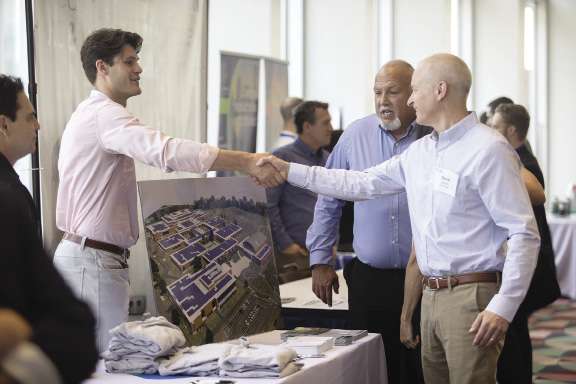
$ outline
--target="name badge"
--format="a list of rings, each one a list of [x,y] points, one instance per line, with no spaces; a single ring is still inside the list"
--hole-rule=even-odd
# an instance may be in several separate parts
[[[436,168],[434,180],[434,190],[445,193],[453,197],[455,197],[457,187],[459,178],[459,175],[456,173],[447,169],[441,168]]]

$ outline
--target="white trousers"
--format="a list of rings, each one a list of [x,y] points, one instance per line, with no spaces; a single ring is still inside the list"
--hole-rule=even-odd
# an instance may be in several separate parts
[[[108,348],[109,330],[127,320],[129,300],[129,280],[128,267],[124,258],[116,254],[83,246],[67,240],[62,240],[55,251],[54,260],[54,265],[70,286],[77,297],[86,302],[92,310],[97,320],[96,330],[97,338],[97,345],[100,352],[104,351]]]

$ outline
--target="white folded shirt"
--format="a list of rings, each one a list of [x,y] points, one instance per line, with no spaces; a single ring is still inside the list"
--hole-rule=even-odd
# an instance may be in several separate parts
[[[168,359],[161,362],[159,369],[160,375],[182,375],[180,374],[201,376],[218,375],[219,368],[218,361],[221,356],[227,355],[232,345],[224,343],[217,343],[213,344],[208,344],[180,349],[172,356]]]
[[[233,371],[225,370],[220,370],[219,375],[225,377],[248,378],[280,378],[288,376],[300,370],[303,364],[298,364],[293,362],[289,362],[283,369],[279,371],[275,369],[242,369]]]
[[[184,345],[186,341],[182,332],[177,326],[170,323],[165,318],[161,317],[154,317],[141,321],[125,322],[110,330],[111,338],[108,351],[115,356],[121,356],[136,353],[140,353],[152,357],[164,356],[174,352],[176,348]]]
[[[287,364],[294,360],[297,356],[296,352],[289,348],[281,346],[262,345],[256,344],[252,344],[249,346],[235,345],[231,347],[227,354],[223,355],[219,361],[220,368],[225,371],[239,371],[248,369],[253,370],[261,369],[273,371],[279,373],[285,368]]]
[[[142,374],[153,374],[157,373],[158,369],[158,363],[154,360],[147,358],[130,358],[132,359],[126,358],[128,359],[114,360],[105,360],[106,371],[110,373]]]

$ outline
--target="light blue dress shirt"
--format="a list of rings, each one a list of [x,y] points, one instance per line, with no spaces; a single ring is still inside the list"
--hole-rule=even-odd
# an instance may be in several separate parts
[[[410,254],[412,240],[406,192],[402,191],[378,199],[354,202],[354,240],[353,245],[356,255],[363,263],[382,269],[396,269],[405,268]],[[327,168],[351,169],[360,171],[375,166],[401,153],[416,140],[429,133],[430,128],[412,124],[404,137],[396,140],[393,135],[380,127],[378,117],[374,114],[354,122],[345,130],[330,156],[326,165]],[[310,264],[331,264],[332,248],[336,242],[343,201],[327,196],[319,196],[314,213],[314,221],[308,230],[307,239],[307,247],[310,252]]]
[[[424,276],[443,276],[488,271],[502,271],[502,284],[498,293],[492,298],[487,309],[511,322],[526,293],[536,264],[540,241],[538,230],[526,189],[520,175],[521,164],[518,156],[502,135],[479,122],[475,113],[470,113],[451,128],[439,134],[435,132],[415,142],[400,155],[362,172],[310,167],[291,163],[288,178],[290,183],[341,199],[358,200],[377,198],[406,189],[414,243],[419,267]]]

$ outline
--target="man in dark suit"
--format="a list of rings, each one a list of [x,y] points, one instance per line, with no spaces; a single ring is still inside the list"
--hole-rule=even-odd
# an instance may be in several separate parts
[[[534,212],[541,238],[541,245],[537,265],[527,294],[508,330],[502,352],[499,359],[497,377],[499,383],[532,383],[532,348],[528,328],[528,317],[535,311],[551,303],[561,295],[556,275],[553,250],[550,235],[543,204],[533,205]],[[526,146],[526,137],[530,121],[530,116],[524,107],[520,105],[507,103],[497,107],[491,119],[491,125],[502,134],[516,150],[524,167],[536,177],[542,186],[544,186],[544,178],[537,160]]]
[[[43,249],[37,226],[33,201],[28,191],[21,183],[13,167],[16,161],[34,151],[39,126],[34,109],[23,90],[22,82],[18,79],[0,74],[0,337],[0,384],[15,383],[40,383],[44,384],[77,383],[88,377],[94,369],[97,358],[95,343],[95,321],[87,305],[77,299],[54,268],[50,259]]]

